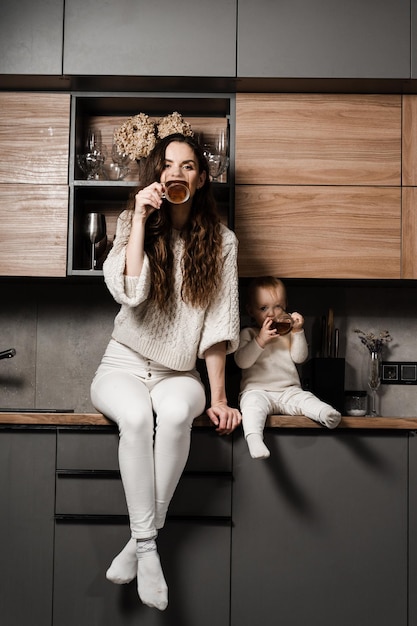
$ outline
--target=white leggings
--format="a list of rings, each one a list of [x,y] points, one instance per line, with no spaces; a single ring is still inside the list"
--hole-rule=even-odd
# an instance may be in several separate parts
[[[240,398],[240,406],[242,414],[242,424],[245,436],[246,437],[250,434],[257,434],[262,435],[266,420],[268,416],[274,413],[288,415],[304,415],[316,421],[321,422],[320,415],[321,411],[325,412],[329,411],[334,413],[335,409],[319,399],[312,393],[296,386],[292,386],[280,392],[269,392],[262,390],[248,390],[243,392]]]
[[[157,530],[163,527],[169,504],[188,458],[192,425],[194,418],[202,413],[205,407],[205,392],[197,371],[183,372],[174,371],[141,356],[125,346],[111,339],[91,386],[91,399],[95,408],[117,424],[119,429],[119,465],[128,508],[132,538],[143,539],[156,536]]]

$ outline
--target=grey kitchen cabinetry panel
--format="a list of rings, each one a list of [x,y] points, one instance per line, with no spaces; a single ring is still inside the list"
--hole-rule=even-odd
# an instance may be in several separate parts
[[[65,521],[75,518],[102,516],[106,517],[127,515],[127,511],[123,489],[119,474],[117,457],[118,435],[113,430],[84,432],[63,429],[58,431],[57,452],[57,472],[55,512],[58,520]],[[218,436],[212,428],[195,428],[192,432],[190,455],[183,475],[175,492],[168,515],[185,518],[206,518],[210,521],[217,520],[230,521],[232,492],[232,441]]]
[[[232,495],[232,440],[218,437],[212,428],[193,428],[190,457],[171,504],[166,525],[158,534],[158,548],[169,590],[169,606],[163,613],[143,606],[137,595],[136,580],[127,585],[118,586],[106,581],[105,573],[111,561],[124,545],[130,536],[122,485],[117,470],[117,451],[118,437],[116,429],[97,430],[88,432],[69,429],[59,429],[57,448],[57,467],[53,618],[53,626],[131,625],[139,623],[143,626],[159,625],[204,626],[229,626],[230,602],[231,505]]]
[[[109,0],[104,3],[100,0],[65,0],[64,74],[135,76],[217,76],[234,77],[236,69],[236,0],[213,0],[203,3],[197,3],[193,0],[177,0],[173,3],[162,0]]]
[[[0,430],[0,500],[1,504],[0,525],[0,547],[2,572],[0,590],[0,619],[2,626],[16,626],[26,624],[51,625],[52,605],[54,531],[55,459],[56,437],[53,431],[35,431],[25,432]]]
[[[237,77],[332,78],[410,78],[410,0],[384,0],[380,2],[365,2],[361,0],[319,0],[294,0],[290,2],[263,0],[254,3],[250,0],[238,0],[238,48]]]
[[[107,426],[100,430],[94,430],[81,432],[73,428],[65,429],[58,429],[57,452],[57,470],[118,470],[118,447],[119,439],[116,425],[113,430]],[[216,433],[214,427],[197,427],[192,430],[190,452],[185,471],[195,471],[232,472],[232,443],[231,438],[221,437]]]
[[[114,556],[121,548],[129,537],[125,526],[110,523],[102,524],[58,523],[56,530],[54,602],[54,626],[90,626],[94,624],[102,626],[133,626],[139,624],[143,626],[172,626],[176,624],[183,626],[229,626],[230,552],[230,526],[189,521],[169,521],[159,535],[158,549],[169,592],[169,605],[163,612],[145,607],[137,596],[136,579],[127,585],[115,585],[105,579],[105,572]]]
[[[62,72],[62,49],[64,6],[64,0],[2,0],[0,19],[0,74],[53,75],[61,76]]]
[[[411,0],[411,78],[413,79],[417,78],[417,0]]]
[[[409,538],[409,625],[417,624],[417,432],[411,432],[409,438],[409,527],[410,529]]]
[[[407,626],[407,504],[408,434],[347,433],[342,431],[317,433],[301,432],[290,434],[279,429],[265,431],[265,441],[271,451],[271,457],[263,463],[250,458],[245,442],[241,439],[234,444],[234,474],[231,626],[244,626],[255,623],[270,626],[280,623],[290,626],[312,623],[324,626],[349,626],[356,624],[386,626]]]

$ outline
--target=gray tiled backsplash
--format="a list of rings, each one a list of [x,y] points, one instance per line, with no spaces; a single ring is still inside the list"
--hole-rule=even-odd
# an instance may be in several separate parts
[[[110,336],[114,317],[118,309],[101,280],[87,281],[71,281],[7,279],[1,282],[2,294],[0,309],[0,350],[16,347],[16,357],[0,361],[0,407],[27,408],[73,409],[77,412],[93,411],[89,395],[90,384]],[[358,327],[365,331],[388,329],[394,339],[384,354],[384,360],[417,361],[417,284],[412,282],[386,283],[351,283],[340,281],[291,281],[287,280],[289,311],[297,310],[304,315],[306,332],[311,356],[317,356],[318,342],[317,330],[321,316],[326,314],[329,307],[334,308],[335,324],[340,330],[340,355],[346,359],[345,388],[350,389],[366,389],[367,353],[352,329]],[[383,385],[378,393],[381,414],[385,416],[417,417],[417,385]]]

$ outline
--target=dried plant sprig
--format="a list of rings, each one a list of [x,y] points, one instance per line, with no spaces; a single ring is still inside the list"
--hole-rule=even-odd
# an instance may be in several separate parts
[[[357,333],[362,344],[366,346],[370,353],[374,352],[381,353],[383,346],[392,341],[392,338],[388,330],[380,331],[379,335],[377,335],[372,332],[365,333],[365,332],[359,329],[354,329],[354,332]]]
[[[161,139],[173,133],[180,133],[187,136],[193,136],[194,133],[189,123],[184,120],[181,114],[177,112],[176,112],[161,118],[157,122],[144,113],[140,113],[131,117],[122,124],[114,133],[114,141],[119,152],[128,154],[131,160],[137,160],[147,157],[155,146],[158,139]]]

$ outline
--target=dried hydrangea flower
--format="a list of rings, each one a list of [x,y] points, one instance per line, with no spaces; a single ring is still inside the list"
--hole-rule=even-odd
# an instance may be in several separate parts
[[[164,117],[159,120],[157,124],[157,128],[158,138],[162,139],[167,136],[175,133],[179,133],[185,136],[193,136],[194,134],[190,124],[184,120],[181,114],[177,112],[173,112],[173,113]]]
[[[186,136],[193,136],[194,133],[189,123],[184,120],[181,114],[177,112],[173,113],[162,118],[157,123],[144,113],[140,113],[130,118],[119,127],[114,133],[114,141],[119,152],[128,154],[131,160],[137,160],[147,157],[156,145],[157,139],[161,139],[173,133],[180,133]]]
[[[114,133],[114,140],[119,151],[130,155],[131,160],[138,160],[149,155],[156,143],[155,122],[142,112],[126,120]]]

